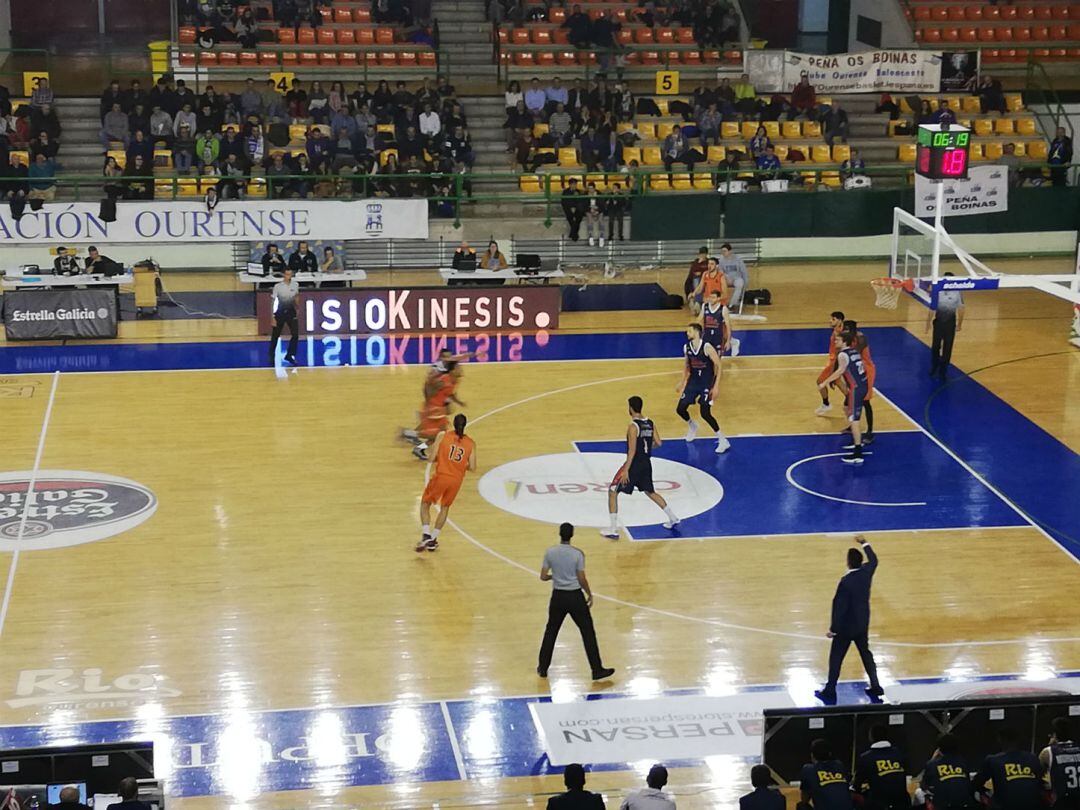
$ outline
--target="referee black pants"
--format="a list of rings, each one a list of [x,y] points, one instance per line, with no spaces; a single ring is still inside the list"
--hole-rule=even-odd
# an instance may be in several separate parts
[[[298,348],[298,324],[297,313],[295,309],[286,309],[275,314],[270,349],[270,358],[273,363],[278,342],[283,329],[287,325],[289,329],[290,337],[286,357],[294,358]]]
[[[944,377],[950,364],[952,351],[955,338],[957,322],[955,316],[949,317],[934,316],[933,325],[931,351],[931,375],[938,374]]]
[[[550,666],[557,637],[564,620],[568,614],[579,629],[592,673],[598,673],[603,667],[590,610],[582,590],[552,590],[548,619],[539,654],[539,669],[546,673]]]
[[[876,689],[879,685],[876,663],[868,642],[868,633],[864,632],[855,636],[846,636],[839,633],[833,637],[830,651],[828,680],[825,688],[834,692],[840,675],[843,661],[852,643],[854,643],[859,653],[871,687]]]

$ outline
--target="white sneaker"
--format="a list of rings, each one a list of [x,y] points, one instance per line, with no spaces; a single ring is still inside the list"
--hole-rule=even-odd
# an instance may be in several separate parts
[[[603,537],[611,539],[619,539],[620,534],[618,529],[607,528],[600,530],[600,533]]]
[[[698,430],[698,426],[696,422],[690,419],[687,429],[687,432],[684,438],[685,442],[692,442],[696,437]]]
[[[665,529],[672,529],[678,525],[681,521],[677,517],[674,521],[669,519],[662,524]]]
[[[831,411],[831,405],[822,403],[815,411],[815,414],[819,416],[827,416]]]
[[[605,244],[605,238],[600,236],[599,241],[599,246],[604,248]]]
[[[717,446],[714,453],[722,454],[728,451],[731,446],[730,441],[725,438],[727,437],[719,436],[717,442]]]
[[[595,246],[595,238],[590,236],[588,239],[589,245],[590,247]]]
[[[741,340],[737,338],[731,338],[731,347],[730,351],[731,357],[736,357],[740,354]]]

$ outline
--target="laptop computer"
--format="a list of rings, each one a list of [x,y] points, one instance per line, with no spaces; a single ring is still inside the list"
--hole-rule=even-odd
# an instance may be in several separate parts
[[[267,270],[261,262],[247,262],[246,271],[249,275],[265,277],[267,274]]]
[[[471,273],[476,271],[477,267],[477,258],[475,254],[470,254],[462,257],[457,261],[456,271],[460,273]]]

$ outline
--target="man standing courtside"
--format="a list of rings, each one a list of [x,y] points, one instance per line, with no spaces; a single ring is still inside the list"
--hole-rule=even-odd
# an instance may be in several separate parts
[[[591,667],[593,680],[603,680],[615,673],[614,668],[604,668],[599,651],[590,610],[593,599],[590,586],[585,573],[585,554],[570,543],[574,533],[574,526],[569,523],[562,523],[559,529],[561,543],[551,547],[545,553],[540,574],[541,581],[551,581],[553,586],[549,607],[549,615],[539,655],[537,674],[543,678],[547,677],[557,637],[565,617],[569,615],[580,630],[587,657]]]
[[[284,360],[292,364],[296,363],[295,355],[298,347],[298,307],[299,285],[294,279],[292,268],[285,268],[282,280],[274,286],[272,295],[273,317],[274,322],[270,348],[270,363],[274,363],[278,341],[285,326],[288,326],[290,334],[289,345]]]
[[[930,377],[936,376],[944,382],[949,365],[956,333],[962,329],[965,309],[962,294],[954,290],[943,290],[939,292],[936,307],[928,312],[927,331],[932,328],[931,359]],[[953,277],[952,272],[945,272],[942,277]]]
[[[854,538],[866,553],[866,562],[860,549],[849,548],[847,554],[848,571],[842,576],[833,599],[830,629],[827,635],[832,641],[829,659],[828,681],[822,689],[815,691],[815,695],[826,705],[835,705],[837,698],[836,689],[843,661],[853,642],[859,652],[871,686],[864,691],[874,700],[884,694],[878,679],[876,664],[868,643],[868,636],[870,616],[870,596],[872,580],[878,564],[878,557],[866,539],[860,534]]]

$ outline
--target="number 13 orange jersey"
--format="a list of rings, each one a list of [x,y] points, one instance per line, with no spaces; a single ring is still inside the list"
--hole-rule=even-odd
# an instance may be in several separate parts
[[[475,444],[472,438],[468,436],[460,437],[453,431],[448,431],[442,438],[435,460],[435,476],[446,476],[460,479],[464,478]]]

